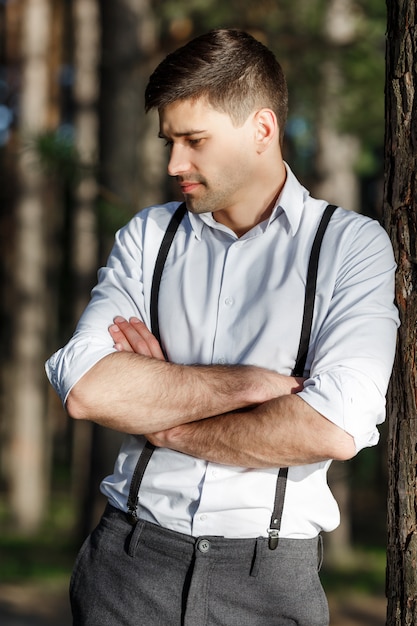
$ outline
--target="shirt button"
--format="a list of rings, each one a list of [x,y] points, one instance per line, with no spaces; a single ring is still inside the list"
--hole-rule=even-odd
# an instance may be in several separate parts
[[[206,514],[202,514],[201,516],[200,514],[200,521],[204,522],[205,520],[206,522],[207,516]]]
[[[211,545],[210,547],[210,542],[206,539],[200,539],[197,544],[197,547],[200,552],[205,553],[209,552]]]
[[[222,365],[226,363],[226,359],[222,357],[220,358],[219,358],[217,362],[218,362],[218,364]]]
[[[226,306],[230,306],[233,305],[234,301],[233,297],[230,297],[230,296],[226,298],[225,301],[224,300]]]

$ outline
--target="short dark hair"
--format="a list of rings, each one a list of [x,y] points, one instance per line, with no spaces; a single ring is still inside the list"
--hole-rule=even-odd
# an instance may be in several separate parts
[[[281,67],[271,50],[246,32],[234,29],[218,29],[197,37],[170,54],[162,61],[151,75],[145,93],[145,112],[155,108],[159,110],[177,101],[205,97],[213,108],[228,114],[236,126],[242,125],[253,110],[264,107],[271,108],[276,114],[282,139],[287,116],[288,104],[288,93],[285,77]]]

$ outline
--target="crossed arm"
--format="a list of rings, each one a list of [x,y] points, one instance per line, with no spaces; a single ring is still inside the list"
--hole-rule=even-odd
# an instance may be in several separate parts
[[[103,358],[74,386],[67,399],[67,410],[72,417],[91,420],[120,431],[145,434],[149,441],[159,447],[165,447],[210,461],[230,465],[253,468],[298,465],[330,459],[347,460],[356,453],[353,437],[325,418],[295,394],[302,389],[303,380],[285,376],[263,368],[247,366],[184,366],[166,362],[157,340],[140,320],[117,318],[109,330],[118,352]]]

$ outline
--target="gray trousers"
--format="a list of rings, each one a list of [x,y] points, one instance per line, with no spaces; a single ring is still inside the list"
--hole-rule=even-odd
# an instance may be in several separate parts
[[[124,513],[108,505],[99,524],[82,547],[76,561],[70,584],[70,593],[74,626],[328,626],[329,621],[327,601],[318,576],[320,554],[318,539],[309,540],[281,539],[276,550],[269,550],[267,539],[227,539],[216,537],[195,538],[164,529],[150,523],[139,521],[136,526],[131,526]]]

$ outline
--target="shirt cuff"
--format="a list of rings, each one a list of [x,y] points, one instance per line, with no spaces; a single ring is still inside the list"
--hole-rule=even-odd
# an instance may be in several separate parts
[[[65,347],[60,349],[48,359],[45,365],[46,373],[51,384],[60,397],[63,404],[65,405],[68,395],[75,384],[99,361],[106,356],[116,351],[113,347],[93,344],[95,343],[90,341],[81,346],[80,344],[75,345],[69,344]]]
[[[360,372],[341,367],[336,370],[318,375],[307,379],[304,384],[304,388],[298,395],[318,412],[351,435],[354,439],[357,453],[364,448],[376,445],[380,439],[377,425],[383,422],[385,418],[385,396],[377,387],[371,379]]]

